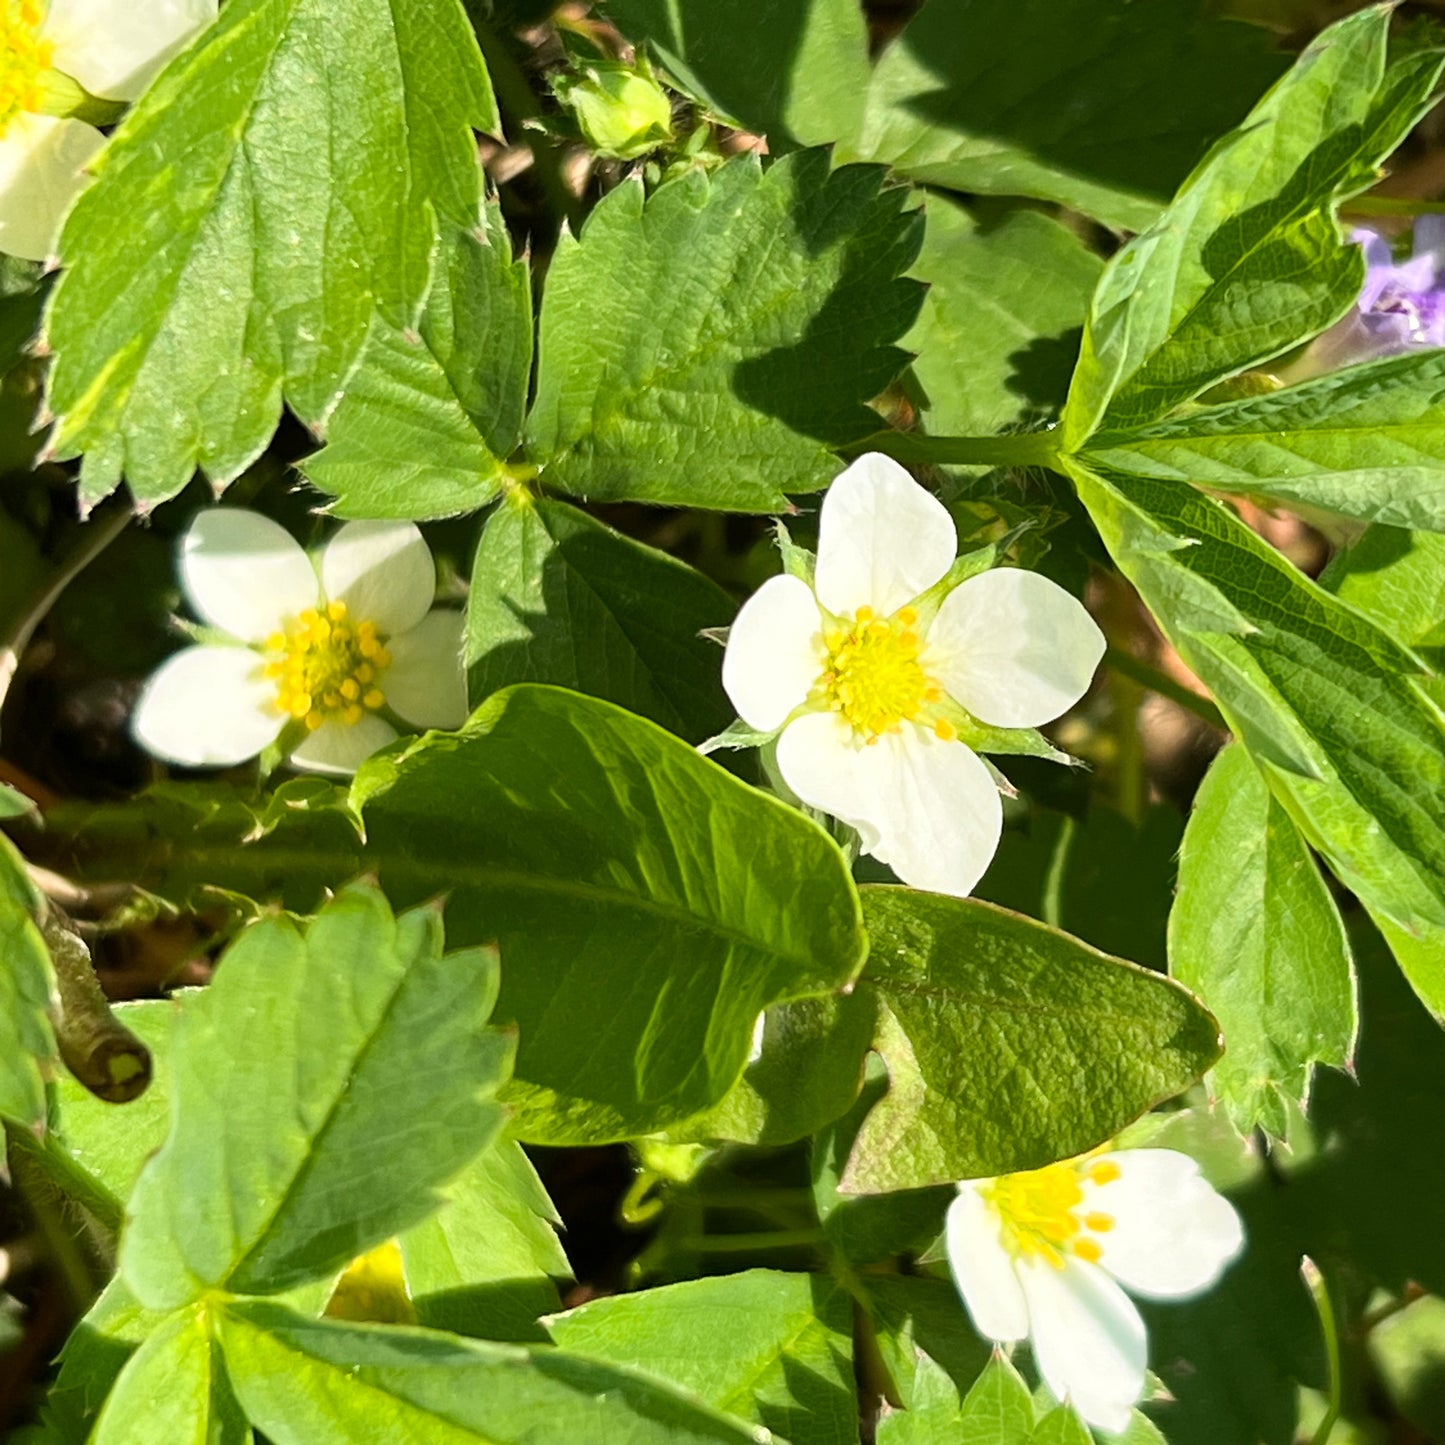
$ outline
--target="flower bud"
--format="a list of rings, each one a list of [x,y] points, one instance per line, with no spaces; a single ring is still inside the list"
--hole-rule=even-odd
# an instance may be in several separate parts
[[[672,139],[671,103],[660,85],[650,75],[621,64],[595,62],[588,65],[581,77],[561,77],[553,83],[559,101],[572,111],[589,146],[599,154],[623,160],[634,159]]]

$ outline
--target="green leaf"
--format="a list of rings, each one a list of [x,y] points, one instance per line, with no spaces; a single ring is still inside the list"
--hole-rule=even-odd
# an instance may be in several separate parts
[[[734,712],[721,687],[721,650],[699,633],[731,622],[736,605],[719,587],[685,564],[616,532],[566,504],[518,492],[510,495],[488,520],[474,562],[468,608],[466,651],[471,695],[476,702],[513,683],[535,681],[573,688],[625,706],[695,743],[724,728]]]
[[[1369,521],[1445,532],[1445,356],[1432,350],[1353,367],[1284,390],[1187,414],[1132,433],[1095,436],[1085,454],[1115,472],[1174,480],[1293,505],[1302,504]]]
[[[880,1057],[871,1053],[866,1061],[865,1086],[847,1113],[817,1133],[812,1143],[810,1169],[814,1205],[830,1246],[853,1265],[870,1265],[904,1253],[919,1254],[942,1232],[946,1208],[955,1193],[950,1186],[902,1190],[884,1194],[862,1195],[839,1192],[841,1184],[856,1138],[870,1111],[888,1090],[888,1074]]]
[[[414,900],[449,886],[448,927],[454,940],[498,939],[504,964],[498,1015],[516,1022],[521,1033],[516,1078],[508,1092],[518,1136],[539,1143],[597,1142],[656,1131],[715,1104],[743,1070],[755,1019],[771,1003],[836,991],[851,982],[866,948],[855,894],[841,852],[822,829],[789,807],[734,778],[664,731],[605,702],[547,687],[519,685],[493,697],[458,734],[431,737],[363,766],[352,794],[366,818],[368,859],[393,897]]]
[[[277,1445],[373,1445],[377,1440],[426,1442],[430,1445],[526,1445],[539,1440],[573,1441],[590,1445],[699,1445],[703,1442],[758,1445],[756,1433],[659,1383],[619,1369],[552,1350],[478,1343],[428,1331],[371,1325],[357,1326],[306,1320],[260,1301],[237,1301],[220,1313],[219,1330],[233,1386],[249,1418]]]
[[[1240,118],[1284,66],[1261,31],[1212,18],[1201,4],[1142,5],[1116,0],[931,0],[879,60],[871,86],[861,150],[866,158],[886,161],[918,182],[972,192],[1034,196],[1063,203],[1118,228],[1136,229],[1149,224],[1209,143]]]
[[[345,517],[435,518],[476,510],[496,495],[507,475],[505,461],[520,441],[532,356],[531,282],[526,261],[512,258],[509,238],[496,203],[486,205],[481,226],[468,230],[446,229],[427,303],[414,329],[377,314],[362,357],[326,427],[327,446],[301,464],[314,485],[338,498],[335,510]]]
[[[968,1393],[958,1418],[958,1433],[951,1438],[961,1445],[1026,1445],[1030,1442],[1035,1418],[1034,1408],[1026,1386],[1014,1367],[1000,1355],[995,1355]]]
[[[1349,1068],[1357,1029],[1352,959],[1340,914],[1305,842],[1281,803],[1273,797],[1243,748],[1234,745],[1217,756],[1196,799],[1182,848],[1179,891],[1170,920],[1170,973],[1209,1004],[1224,1030],[1225,1054],[1211,1073],[1212,1088],[1242,1134],[1261,1124],[1278,1139],[1286,1135],[1290,1105],[1305,1105],[1314,1063]]]
[[[93,1095],[66,1072],[58,1078],[56,1087],[60,1108],[60,1135],[74,1159],[92,1174],[121,1202],[128,1198],[147,1159],[163,1144],[169,1127],[172,1107],[171,1050],[175,1024],[189,1000],[196,998],[197,990],[181,990],[166,999],[136,1001],[114,1005],[114,1014],[149,1050],[152,1063],[152,1080],[144,1092],[124,1105],[109,1103]]]
[[[484,1152],[458,1179],[444,1189],[445,1202],[436,1214],[402,1234],[399,1241],[407,1290],[422,1325],[490,1339],[546,1341],[546,1335],[537,1318],[561,1307],[554,1279],[570,1277],[571,1271],[555,1230],[561,1221],[528,1159],[516,1141],[504,1140]]]
[[[956,1440],[962,1400],[991,1359],[991,1348],[974,1332],[952,1282],[925,1277],[868,1275],[864,1284],[866,1303],[880,1359],[887,1371],[904,1410],[886,1409],[878,1424],[879,1445],[928,1445],[935,1440]]]
[[[33,816],[37,811],[36,805],[29,797],[7,784],[0,783],[0,821],[29,817]]]
[[[488,1098],[506,1072],[511,1042],[484,1026],[498,987],[495,955],[481,948],[443,955],[440,913],[430,906],[394,918],[384,898],[368,885],[344,889],[303,932],[283,914],[250,927],[227,951],[213,985],[187,1002],[172,1041],[172,1133],[137,1182],[121,1250],[121,1272],[140,1301],[156,1308],[183,1304],[210,1288],[267,1294],[322,1276],[436,1208],[436,1187],[453,1177],[495,1135],[502,1113]],[[377,1169],[377,1140],[386,1141],[386,1168]]]
[[[213,1339],[211,1318],[205,1305],[172,1314],[144,1342],[127,1363],[106,1403],[92,1438],[94,1445],[151,1445],[163,1439],[169,1445],[251,1445],[252,1432],[235,1401]]]
[[[1038,1423],[1030,1440],[1030,1445],[1093,1445],[1093,1436],[1072,1407],[1067,1405],[1060,1405],[1050,1410]]]
[[[900,372],[907,358],[896,344],[917,316],[923,287],[902,275],[916,257],[923,226],[902,188],[882,189],[882,169],[855,165],[830,172],[827,152],[812,149],[785,157],[763,170],[755,157],[736,158],[709,176],[693,169],[645,196],[640,179],[622,183],[596,205],[578,240],[565,235],[550,266],[541,313],[537,394],[528,424],[528,453],[550,483],[593,500],[626,500],[755,512],[783,510],[786,493],[822,488],[839,470],[830,449],[874,432],[879,418],[865,405]]]
[[[989,434],[1062,405],[1077,352],[1078,332],[1103,263],[1070,230],[1039,211],[1019,209],[992,224],[976,220],[970,212],[937,196],[928,203],[923,248],[911,274],[930,287],[917,322],[902,343],[919,354],[912,367],[929,400],[925,413],[929,430],[938,434]]]
[[[728,1140],[768,1146],[784,1145],[808,1136],[843,1114],[853,1103],[863,1082],[865,1060],[875,1027],[872,998],[856,992],[848,995],[799,1000],[767,1010],[760,1055],[751,1061],[735,1086],[715,1108],[668,1131],[670,1141]]]
[[[1445,1300],[1432,1296],[1423,1296],[1381,1322],[1369,1332],[1368,1347],[1372,1363],[1383,1380],[1393,1404],[1427,1439],[1445,1436]]]
[[[26,1128],[43,1129],[46,1118],[45,1076],[54,1066],[56,1048],[48,1011],[54,984],[50,955],[32,916],[38,900],[24,868],[24,861],[6,838],[0,835],[0,1116]]]
[[[679,83],[719,115],[767,137],[774,154],[792,144],[820,144],[857,137],[869,75],[867,30],[862,9],[854,0],[630,0],[607,0],[606,9],[629,40],[643,42]]]
[[[1160,976],[1110,957],[1031,919],[983,903],[895,888],[871,887],[863,891],[871,948],[860,986],[876,994],[881,1024],[874,1044],[889,1068],[890,1088],[860,1129],[841,1186],[846,1191],[875,1193],[1029,1169],[1094,1148],[1157,1103],[1183,1091],[1218,1057],[1218,1024],[1187,992]]]
[[[155,503],[178,493],[199,464],[217,486],[228,483],[261,452],[286,402],[308,426],[323,423],[362,351],[375,311],[399,328],[414,325],[428,285],[439,215],[464,226],[474,223],[480,186],[471,126],[495,131],[498,114],[473,33],[458,0],[420,5],[368,0],[338,8],[324,0],[234,0],[191,49],[169,67],[122,123],[97,165],[98,178],[72,210],[59,248],[67,266],[48,306],[47,335],[54,354],[48,402],[58,419],[51,446],[61,459],[84,453],[81,495],[93,503],[125,479],[138,502]]]
[[[852,1367],[852,1301],[833,1277],[753,1269],[738,1274],[693,1280],[588,1302],[547,1322],[552,1337],[563,1350],[655,1374],[699,1396],[709,1405],[760,1424],[795,1445],[841,1445],[858,1439],[856,1390]]]
[[[1308,581],[1223,506],[1183,486],[1141,478],[1113,480],[1074,465],[1071,472],[1105,544],[1189,666],[1204,682],[1303,836],[1375,916],[1396,929],[1397,956],[1426,1004],[1445,1016],[1445,718],[1413,681],[1419,660],[1360,614]]]
[[[1064,422],[1065,443],[1074,449],[1102,425],[1114,431],[1147,426],[1224,378],[1278,355],[1340,318],[1354,303],[1365,275],[1362,249],[1343,240],[1334,212],[1335,203],[1374,184],[1378,167],[1431,104],[1442,53],[1418,52],[1387,65],[1388,9],[1372,5],[1323,31],[1237,130],[1217,143],[1162,216],[1109,261],[1094,297]]]

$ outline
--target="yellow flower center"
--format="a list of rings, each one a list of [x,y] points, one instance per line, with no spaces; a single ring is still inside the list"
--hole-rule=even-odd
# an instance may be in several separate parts
[[[826,668],[818,682],[824,705],[840,714],[870,745],[885,733],[897,731],[904,721],[920,721],[927,706],[942,700],[942,690],[928,677],[920,659],[922,643],[916,629],[919,614],[911,607],[902,608],[890,619],[879,619],[869,607],[863,607],[842,627],[825,634]],[[932,724],[939,736],[949,741],[958,734],[952,725],[941,719]]]
[[[374,622],[352,622],[345,602],[332,602],[323,610],[307,609],[266,641],[265,676],[275,680],[277,708],[313,731],[330,719],[353,726],[367,711],[381,708],[387,699],[376,683],[392,660],[381,643]]]
[[[1082,1183],[1087,1179],[1101,1186],[1119,1178],[1119,1166],[1106,1158],[1063,1161],[1039,1170],[1005,1175],[985,1186],[984,1197],[1001,1218],[1005,1245],[1019,1257],[1041,1257],[1056,1268],[1062,1268],[1067,1253],[1092,1263],[1101,1259],[1102,1249],[1091,1235],[1107,1233],[1116,1223],[1108,1213],[1081,1210],[1086,1198]]]
[[[38,112],[43,109],[45,94],[42,78],[51,67],[53,44],[40,38],[40,33],[47,8],[38,0],[0,0],[0,136],[4,133],[10,122],[21,112]]]

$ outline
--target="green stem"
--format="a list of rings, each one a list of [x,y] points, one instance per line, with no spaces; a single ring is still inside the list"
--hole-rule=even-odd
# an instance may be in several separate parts
[[[25,1129],[6,1123],[5,1133],[9,1146],[8,1156],[13,1180],[44,1239],[77,1313],[84,1313],[97,1293],[97,1283],[80,1245],[77,1230],[66,1214],[64,1196],[50,1176],[43,1159],[43,1147]]]
[[[1342,1411],[1343,1384],[1339,1333],[1333,1305],[1327,1283],[1321,1271],[1307,1255],[1301,1262],[1301,1273],[1308,1288],[1320,1322],[1326,1354],[1327,1372],[1328,1407],[1311,1439],[1310,1445],[1327,1445]]]
[[[1345,203],[1341,208],[1343,212],[1353,214],[1390,216],[1395,215],[1414,216],[1445,213],[1445,201],[1429,201],[1425,200],[1362,196]]]
[[[821,1229],[812,1227],[726,1235],[698,1234],[684,1237],[677,1242],[679,1248],[685,1248],[696,1253],[740,1253],[819,1246],[826,1237]]]
[[[9,1126],[6,1132],[13,1155],[19,1153],[31,1160],[61,1194],[84,1209],[109,1236],[112,1247],[123,1221],[123,1205],[92,1173],[79,1163],[54,1133],[49,1131],[42,1139],[17,1126]]]
[[[1144,688],[1168,699],[1220,730],[1228,731],[1228,725],[1223,716],[1214,704],[1123,649],[1111,645],[1107,649],[1104,662],[1113,670],[1139,684]]]
[[[1032,466],[1055,467],[1059,456],[1055,432],[1046,431],[1014,433],[988,437],[933,436],[895,431],[880,431],[841,450],[852,456],[871,451],[881,452],[899,461],[940,465]]]

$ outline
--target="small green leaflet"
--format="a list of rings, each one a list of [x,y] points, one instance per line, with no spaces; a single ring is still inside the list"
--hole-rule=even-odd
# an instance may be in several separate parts
[[[863,889],[871,947],[859,987],[876,994],[880,1025],[873,1045],[889,1068],[889,1090],[870,1112],[859,1132],[840,1187],[847,1192],[876,1193],[1029,1169],[1094,1148],[1158,1102],[1184,1090],[1219,1056],[1218,1024],[1187,992],[1157,974],[1109,957],[1039,922],[980,902],[889,887]]]
[[[93,504],[125,479],[142,505],[178,494],[199,465],[217,486],[230,482],[265,447],[286,401],[307,425],[322,425],[362,350],[376,312],[398,329],[414,325],[428,286],[440,217],[473,225],[481,186],[471,129],[497,130],[497,110],[470,24],[459,0],[358,0],[339,7],[324,0],[232,0],[192,49],[169,68],[119,127],[97,168],[98,179],[73,208],[59,248],[67,268],[51,297],[44,329],[54,356],[47,403],[58,419],[50,447],[60,459],[83,454],[81,497]]]
[[[591,500],[628,500],[739,511],[780,511],[787,493],[817,490],[840,470],[830,448],[861,439],[877,428],[879,418],[865,405],[901,371],[908,358],[897,344],[917,315],[924,288],[902,275],[915,259],[922,232],[921,216],[907,213],[908,191],[885,187],[882,168],[856,165],[830,170],[829,152],[818,149],[788,155],[763,170],[755,156],[734,159],[709,177],[694,169],[646,196],[640,180],[627,180],[602,199],[576,239],[565,235],[549,268],[541,312],[537,393],[527,428],[527,452],[548,483]]]
[[[48,1012],[53,986],[53,974],[49,953],[33,918],[39,899],[24,870],[24,861],[7,838],[0,834],[0,1116],[26,1128],[42,1128],[46,1119],[45,1076],[54,1066],[56,1047]]]
[[[1302,504],[1369,521],[1445,532],[1445,353],[1427,350],[1346,369],[1281,391],[1192,412],[1130,433],[1096,435],[1083,456],[1119,474],[1147,475],[1290,504]]]
[[[443,1189],[445,1200],[438,1212],[398,1237],[406,1287],[421,1325],[484,1338],[544,1341],[547,1335],[536,1319],[561,1307],[555,1280],[570,1278],[571,1271],[556,1232],[560,1219],[529,1160],[516,1141],[505,1139],[483,1152],[459,1178]]]
[[[931,0],[882,55],[873,76],[860,155],[887,162],[917,182],[969,192],[1031,196],[1056,201],[1122,230],[1146,227],[1211,142],[1239,119],[1285,65],[1263,31],[1214,17],[1193,0],[1143,5],[1129,0]]]
[[[1445,54],[1418,51],[1390,64],[1387,59],[1388,7],[1371,5],[1322,33],[1237,130],[1216,144],[1161,217],[1109,260],[1093,300],[1063,425],[1064,444],[1073,451],[1101,426],[1115,432],[1147,426],[1224,378],[1278,355],[1337,320],[1355,301],[1365,274],[1361,249],[1343,241],[1333,204],[1372,185],[1379,166],[1429,106]]]
[[[925,414],[929,430],[937,434],[987,435],[1062,404],[1077,351],[1077,333],[1102,264],[1073,232],[1039,211],[1018,209],[995,224],[981,224],[968,211],[939,196],[928,201],[923,248],[912,274],[930,287],[918,320],[902,344],[919,353],[912,370],[927,396]]]
[[[94,1445],[152,1445],[163,1440],[168,1445],[249,1445],[254,1437],[232,1394],[206,1309],[199,1306],[171,1314],[140,1346],[126,1364],[107,1400],[92,1438]]]
[[[394,918],[385,899],[370,885],[353,885],[322,909],[304,933],[285,914],[254,924],[229,948],[212,986],[187,1000],[172,1043],[172,1132],[135,1185],[120,1257],[121,1274],[142,1303],[159,1308],[181,1305],[211,1289],[270,1294],[324,1275],[437,1208],[436,1188],[455,1176],[497,1133],[502,1113],[489,1098],[508,1071],[512,1041],[485,1024],[498,988],[495,954],[480,948],[443,955],[440,913],[431,905]],[[386,1167],[378,1168],[376,1142],[387,1140]]]
[[[1142,478],[1111,479],[1072,462],[1070,472],[1109,552],[1152,610],[1172,643],[1206,685],[1302,834],[1388,931],[1402,967],[1428,1008],[1445,1017],[1445,718],[1416,682],[1420,660],[1361,614],[1307,580],[1225,507],[1185,486]]]
[[[696,743],[724,729],[734,712],[721,687],[721,650],[701,632],[731,623],[736,604],[715,583],[671,556],[630,539],[567,504],[516,491],[508,495],[487,521],[474,561],[467,613],[466,658],[473,704],[516,682],[540,682],[569,687],[619,704]]]
[[[424,1442],[428,1445],[477,1445],[544,1440],[606,1445],[761,1445],[761,1434],[650,1378],[545,1347],[531,1352],[515,1346],[476,1343],[429,1331],[311,1321],[261,1301],[236,1301],[219,1312],[218,1330],[230,1378],[247,1416],[276,1445],[371,1445],[379,1440]]]
[[[775,799],[747,786],[662,729],[604,702],[549,687],[522,684],[495,695],[457,734],[437,734],[363,765],[352,792],[367,824],[366,866],[377,869],[392,898],[412,902],[448,886],[448,931],[454,941],[498,940],[503,961],[499,1015],[520,1028],[516,1078],[505,1096],[514,1109],[513,1132],[530,1143],[600,1142],[654,1132],[717,1103],[743,1071],[755,1019],[771,1003],[837,991],[853,979],[866,951],[857,898],[840,851],[820,827]],[[578,1020],[605,1021],[579,1049]]]
[[[689,1391],[716,1408],[755,1422],[794,1445],[844,1445],[858,1440],[856,1388],[852,1365],[852,1300],[834,1277],[754,1269],[726,1276],[687,1281],[589,1302],[546,1321],[551,1336],[563,1350],[654,1374]]]
[[[862,9],[854,0],[607,0],[605,8],[629,40],[645,43],[671,76],[717,114],[767,137],[774,155],[794,144],[823,144],[857,137],[869,78],[867,27]]]
[[[326,427],[327,447],[301,464],[306,475],[317,487],[337,497],[335,510],[344,517],[436,518],[478,509],[495,495],[507,475],[504,463],[520,440],[532,359],[531,281],[526,261],[514,260],[498,205],[486,205],[481,226],[468,230],[445,228],[428,301],[414,330],[377,313],[363,355]]]
[[[1278,1139],[1286,1136],[1290,1104],[1301,1107],[1308,1096],[1313,1064],[1349,1067],[1357,1025],[1351,955],[1340,915],[1308,848],[1282,804],[1273,797],[1243,748],[1234,744],[1217,757],[1197,797],[1182,848],[1178,897],[1170,916],[1170,974],[1207,1001],[1222,1025],[1226,1051],[1211,1073],[1211,1085],[1238,1129],[1246,1135],[1259,1123]]]

